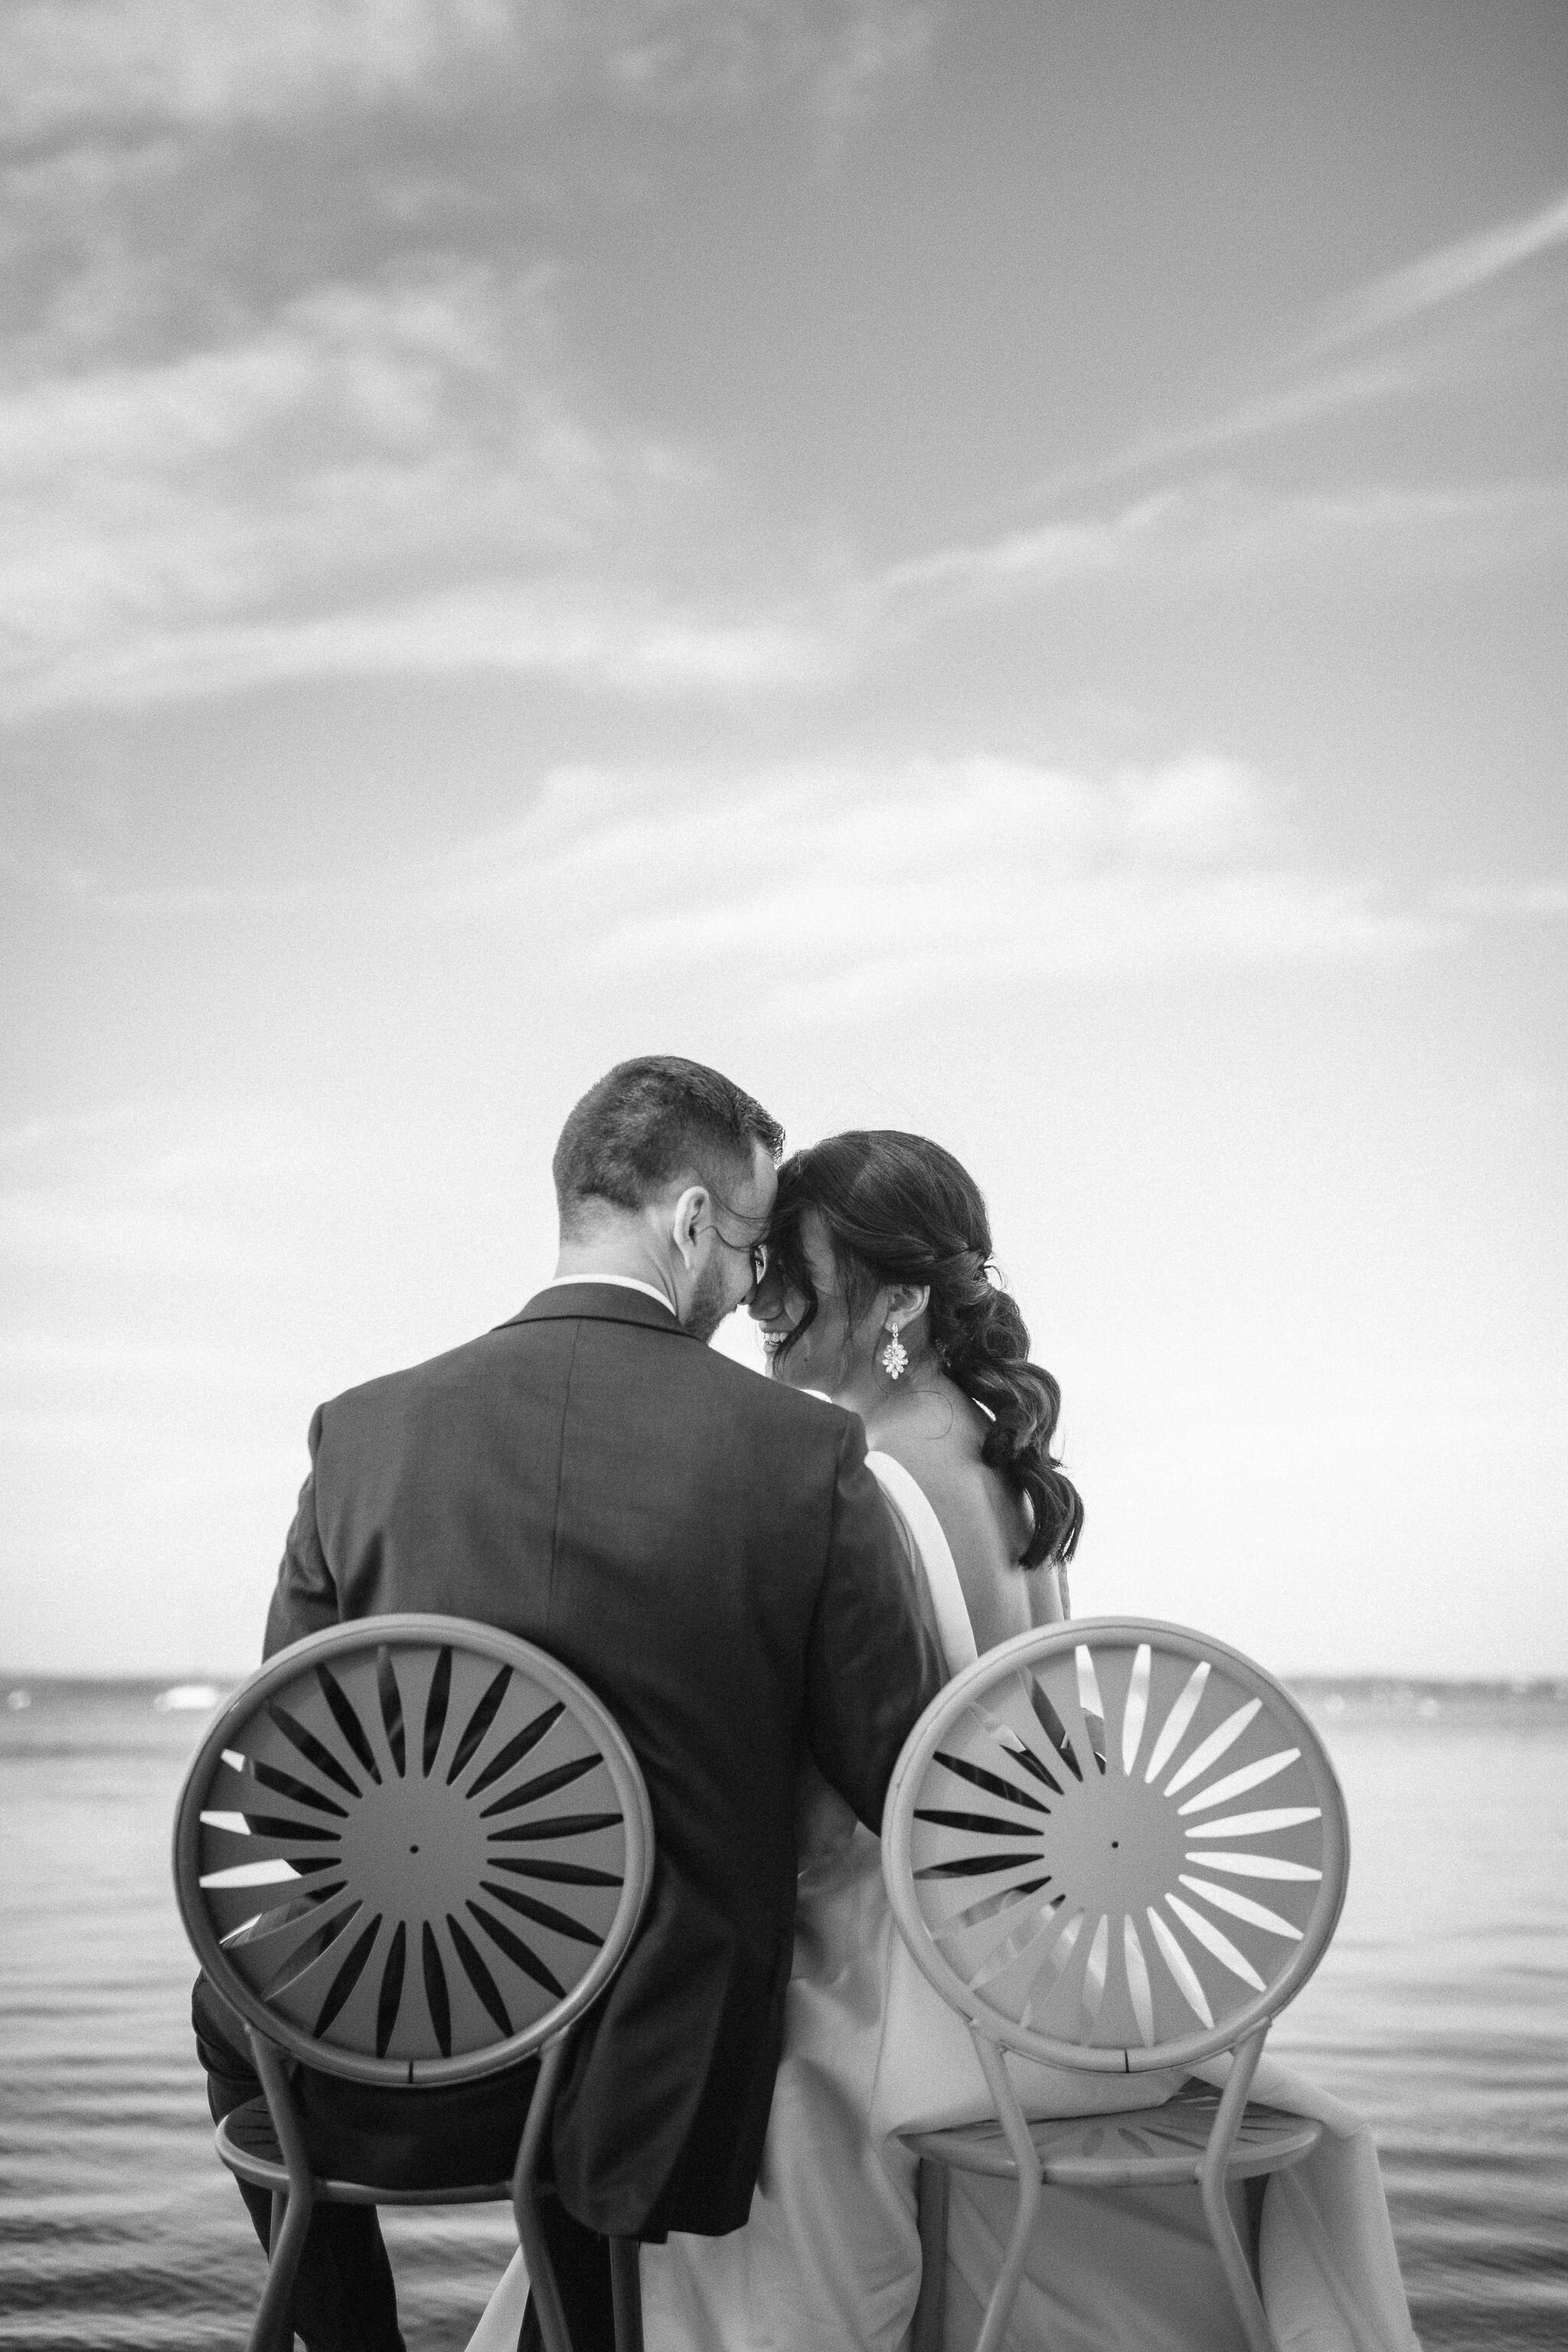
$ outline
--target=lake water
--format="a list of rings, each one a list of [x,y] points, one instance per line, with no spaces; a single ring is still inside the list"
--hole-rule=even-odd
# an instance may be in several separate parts
[[[1366,2115],[1377,2134],[1415,2322],[1428,2352],[1513,2352],[1568,2346],[1568,1685],[1504,1691],[1343,1684],[1306,1692],[1343,1780],[1353,1830],[1351,1892],[1337,1938],[1310,1987],[1276,2029],[1273,2045]],[[229,2179],[216,2162],[186,2018],[192,1966],[172,1900],[167,1844],[174,1799],[203,1716],[154,1708],[153,1687],[32,1682],[27,1705],[0,1710],[0,2343],[16,2352],[228,2347],[245,2339],[262,2263]],[[458,2352],[514,2242],[506,2208],[385,2217],[410,2352]]]

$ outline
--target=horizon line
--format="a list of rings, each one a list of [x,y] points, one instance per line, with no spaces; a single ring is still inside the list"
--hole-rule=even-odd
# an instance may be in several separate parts
[[[1500,1672],[1489,1675],[1442,1674],[1388,1668],[1325,1669],[1263,1669],[1287,1686],[1310,1690],[1393,1688],[1500,1693],[1521,1696],[1548,1693],[1568,1699],[1568,1666],[1559,1670],[1531,1674]],[[0,1667],[0,1683],[8,1702],[16,1690],[45,1685],[149,1690],[153,1695],[182,1689],[213,1688],[225,1695],[238,1689],[258,1669],[258,1665],[241,1671],[227,1669],[120,1673],[106,1670]]]

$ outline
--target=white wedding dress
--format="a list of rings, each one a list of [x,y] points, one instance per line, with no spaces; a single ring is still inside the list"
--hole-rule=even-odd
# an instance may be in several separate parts
[[[915,2165],[899,2133],[990,2116],[994,2111],[965,2028],[914,1969],[893,1925],[882,1882],[879,1843],[809,1764],[803,1774],[796,1929],[784,2045],[758,2185],[747,2227],[721,2239],[679,2235],[641,2252],[646,2352],[903,2352],[921,2281]],[[1193,2189],[1108,2194],[1047,2190],[1037,2246],[1016,2302],[1007,2343],[1026,2352],[1247,2352]],[[1263,2294],[1282,2352],[1415,2352],[1370,2133],[1350,2111],[1266,2059],[1255,2084],[1259,2099],[1321,2117],[1329,2127],[1313,2157],[1266,2192],[1259,2252]],[[1015,2210],[1013,2184],[952,2177],[943,2352],[972,2352]],[[977,1655],[952,1554],[931,1505],[911,1475],[887,1454],[868,1457],[892,1506],[925,1591],[951,1675]],[[1156,2105],[1179,2086],[1180,2074],[1117,2078],[1014,2063],[1026,2112],[1060,2115]],[[514,2352],[527,2292],[521,2255],[500,2282],[468,2352]]]

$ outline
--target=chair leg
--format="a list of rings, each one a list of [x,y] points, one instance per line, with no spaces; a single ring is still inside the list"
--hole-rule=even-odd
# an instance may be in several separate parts
[[[972,2037],[1017,2170],[1019,2189],[1018,2203],[1007,2248],[989,2303],[974,2352],[1001,2352],[1039,2214],[1042,2189],[1038,2159],[1000,2050],[972,2027]]]
[[[911,2326],[910,2352],[941,2352],[945,2313],[946,2273],[946,2248],[950,2178],[946,2168],[930,2159],[921,2159],[917,2173],[917,2207],[921,2254],[921,2288]]]
[[[518,2231],[545,2352],[574,2352],[557,2283],[538,2217],[536,2185],[538,2160],[570,2043],[565,2036],[545,2051],[530,2105],[513,2176],[512,2199]]]
[[[638,2243],[635,2239],[611,2238],[609,2242],[616,2352],[644,2352]]]
[[[274,2193],[268,2276],[247,2341],[247,2352],[292,2352],[292,2293],[314,2206],[314,2187],[301,2126],[293,2103],[282,2053],[256,2031],[247,2029],[257,2068],[288,2170],[289,2185],[286,2198]]]
[[[1226,2171],[1229,2156],[1245,2115],[1247,2097],[1267,2034],[1267,2025],[1237,2047],[1200,2168],[1199,2183],[1206,2223],[1250,2352],[1279,2352],[1253,2277],[1251,2266],[1236,2230],[1226,2194]]]
[[[267,2278],[247,2340],[247,2352],[291,2352],[294,2337],[292,2320],[292,2295],[305,2239],[310,2222],[312,2200],[275,2197],[272,2241]],[[279,2204],[284,2208],[280,2224],[277,2217]]]

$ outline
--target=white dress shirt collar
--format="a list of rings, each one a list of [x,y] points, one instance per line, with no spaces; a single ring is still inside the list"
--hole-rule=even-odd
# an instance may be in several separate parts
[[[676,1311],[665,1293],[649,1284],[634,1277],[606,1273],[584,1273],[567,1276],[557,1276],[540,1286],[540,1293],[556,1287],[580,1286],[584,1284],[605,1285],[624,1287],[639,1292],[654,1300],[675,1317]]]

